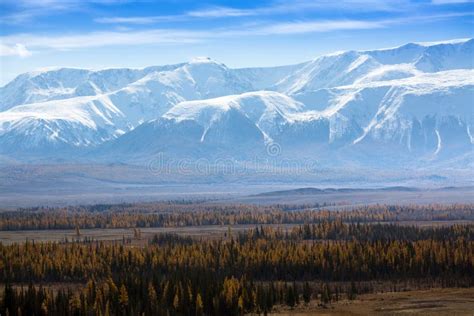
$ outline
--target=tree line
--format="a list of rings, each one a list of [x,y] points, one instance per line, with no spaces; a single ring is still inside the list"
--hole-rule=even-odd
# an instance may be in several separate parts
[[[0,231],[19,230],[110,228],[174,227],[212,225],[265,224],[292,224],[315,223],[323,221],[342,220],[346,222],[359,222],[363,223],[372,222],[423,221],[474,220],[474,204],[459,204],[445,205],[441,204],[421,205],[383,205],[361,206],[348,210],[341,209],[329,210],[322,208],[319,204],[309,205],[276,205],[268,206],[246,205],[217,205],[206,203],[168,203],[105,205],[63,208],[41,208],[23,209],[7,212],[0,212]]]

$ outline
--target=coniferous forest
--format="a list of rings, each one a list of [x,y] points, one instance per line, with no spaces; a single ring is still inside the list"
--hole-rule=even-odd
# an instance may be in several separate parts
[[[349,210],[326,210],[318,205],[293,206],[289,205],[260,206],[240,205],[214,205],[206,203],[169,203],[151,204],[103,205],[63,209],[49,208],[22,209],[17,211],[0,213],[0,227],[1,231],[68,229],[76,231],[77,238],[58,242],[37,242],[30,240],[20,243],[0,244],[1,315],[241,315],[249,313],[268,314],[278,306],[294,307],[316,299],[323,306],[341,300],[355,300],[359,295],[381,291],[398,291],[405,285],[424,287],[474,287],[474,206],[469,204],[410,206],[364,206]],[[211,236],[162,233],[149,238],[141,238],[141,227],[177,227],[215,225],[228,227],[224,233]],[[131,228],[138,243],[128,238],[117,240],[97,240],[81,237],[81,230],[92,228],[120,228]],[[249,229],[234,231],[233,225],[247,225]]]

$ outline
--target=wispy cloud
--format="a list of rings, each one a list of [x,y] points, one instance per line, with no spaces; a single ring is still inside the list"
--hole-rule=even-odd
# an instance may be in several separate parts
[[[304,12],[330,12],[339,11],[352,13],[371,12],[406,12],[431,3],[415,2],[408,0],[341,0],[337,1],[331,0],[295,0],[291,1],[283,0],[275,0],[264,6],[257,6],[250,8],[239,8],[223,6],[212,6],[184,12],[180,14],[170,15],[128,16],[106,16],[95,18],[94,22],[105,24],[133,24],[138,25],[153,24],[165,22],[176,22],[195,19],[210,19],[248,17],[294,14]],[[0,23],[16,24],[30,22],[38,17],[54,15],[60,13],[78,11],[90,11],[96,5],[120,5],[134,0],[1,0],[6,4],[14,8],[11,12],[0,17]],[[474,0],[431,0],[432,5],[460,3],[472,3]]]
[[[14,8],[13,13],[11,13],[1,16],[1,23],[8,24],[17,24],[31,22],[35,18],[48,15],[62,13],[69,11],[78,10],[81,6],[80,2],[74,1],[45,0],[34,1],[30,0],[24,0],[14,1],[6,0],[5,3],[10,5]]]
[[[283,1],[279,0],[267,6],[265,6],[243,9],[219,6],[211,7],[206,7],[196,10],[189,11],[182,14],[172,15],[119,17],[121,16],[96,18],[95,21],[99,23],[120,24],[150,24],[164,22],[172,22],[194,19],[213,19],[239,17],[261,16],[274,15],[284,15],[292,13],[318,11],[337,10],[363,12],[372,12],[376,11],[393,12],[404,10],[411,3],[407,0],[389,0],[385,1],[373,0],[342,0],[338,1],[326,0],[315,1],[311,0],[305,0]]]
[[[127,0],[2,0],[2,4],[9,6],[11,9],[11,13],[5,14],[0,16],[0,23],[7,24],[17,24],[30,22],[39,17],[55,15],[67,12],[82,11],[88,10],[90,6],[99,4],[104,5],[114,5],[129,1]]]
[[[389,12],[399,11],[414,5],[408,0],[387,0],[383,1],[377,0],[341,0],[337,1],[331,0],[321,0],[317,1],[311,0],[296,0],[290,1],[278,0],[273,2],[269,5],[245,9],[237,9],[229,7],[217,7],[203,8],[199,10],[188,12],[188,15],[200,17],[216,17],[239,16],[255,16],[262,15],[285,14],[299,12],[324,11],[342,10],[343,11],[370,12],[378,11]]]
[[[180,20],[185,18],[185,16],[143,16],[139,17],[107,17],[97,18],[93,20],[98,23],[109,24],[138,24],[136,25],[145,24],[152,24],[160,22],[167,22]]]
[[[83,48],[110,46],[115,46],[119,45],[124,46],[130,45],[161,44],[195,43],[209,35],[204,32],[203,33],[191,31],[155,29],[155,30],[120,32],[116,31],[104,32],[93,32],[82,34],[54,36],[40,36],[33,34],[25,34],[6,36],[0,38],[3,43],[9,43],[14,42],[27,43],[31,47],[59,50],[67,50]]]
[[[163,22],[175,22],[201,18],[218,18],[239,17],[256,15],[256,11],[252,10],[245,10],[223,7],[214,7],[200,10],[190,11],[183,14],[173,15],[147,16],[118,17],[103,17],[94,19],[94,21],[98,23],[111,24],[151,24]]]
[[[255,31],[259,34],[265,35],[280,34],[295,34],[319,32],[326,32],[340,30],[372,29],[384,27],[384,23],[375,21],[374,22],[353,20],[343,20],[341,21],[320,21],[298,22],[280,23],[264,27]]]
[[[205,18],[215,18],[234,17],[251,16],[256,15],[260,12],[258,8],[254,9],[238,9],[226,7],[213,7],[215,8],[210,8],[193,11],[187,12],[186,16],[192,17]]]
[[[29,47],[42,48],[60,50],[67,50],[79,48],[121,45],[121,46],[132,45],[155,44],[177,44],[201,42],[210,39],[252,36],[271,35],[291,34],[315,32],[326,32],[336,30],[361,29],[381,27],[380,23],[359,21],[343,20],[345,21],[324,21],[281,23],[254,25],[246,28],[220,28],[205,30],[156,29],[135,31],[124,31],[92,32],[84,34],[74,34],[55,36],[41,36],[33,34],[23,34],[6,36],[0,37],[1,43],[28,43]]]
[[[92,32],[81,34],[67,34],[56,36],[47,35],[41,36],[34,34],[26,34],[12,35],[0,37],[0,41],[9,47],[16,47],[17,43],[26,43],[28,47],[42,49],[67,50],[92,47],[148,45],[196,43],[214,39],[226,39],[239,37],[271,36],[297,34],[328,32],[343,30],[375,29],[410,23],[424,23],[433,21],[474,15],[468,11],[467,13],[450,13],[434,15],[421,15],[398,18],[368,21],[364,20],[312,20],[270,23],[266,22],[256,23],[250,26],[241,26],[237,28],[217,28],[201,30],[191,29],[166,29],[132,30],[100,32]],[[21,52],[21,46],[17,47],[17,52]]]
[[[10,46],[2,44],[0,44],[0,56],[17,56],[22,58],[31,56],[33,54],[22,44],[17,44]]]

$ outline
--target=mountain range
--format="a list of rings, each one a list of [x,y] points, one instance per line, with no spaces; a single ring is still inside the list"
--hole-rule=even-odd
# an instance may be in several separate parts
[[[43,161],[67,161],[117,162],[143,164],[160,153],[169,158],[227,158],[243,162],[258,158],[314,161],[323,166],[389,166],[399,168],[407,166],[452,166],[469,169],[473,168],[474,117],[474,38],[436,43],[411,43],[399,47],[366,51],[347,51],[326,55],[295,65],[277,67],[232,69],[209,58],[197,58],[185,63],[136,69],[116,69],[94,70],[66,68],[44,70],[22,74],[0,89],[0,157],[24,162]]]

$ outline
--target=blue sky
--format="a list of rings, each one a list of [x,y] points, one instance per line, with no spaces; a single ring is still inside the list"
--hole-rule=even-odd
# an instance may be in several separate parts
[[[47,67],[77,67],[86,68],[139,67],[184,62],[196,56],[208,56],[231,67],[270,66],[296,63],[308,60],[322,54],[343,50],[391,47],[410,42],[440,41],[474,36],[474,0],[425,0],[415,1],[371,0],[219,1],[181,1],[175,0],[153,1],[101,0],[0,0],[0,85],[5,84],[19,74],[24,72]]]

